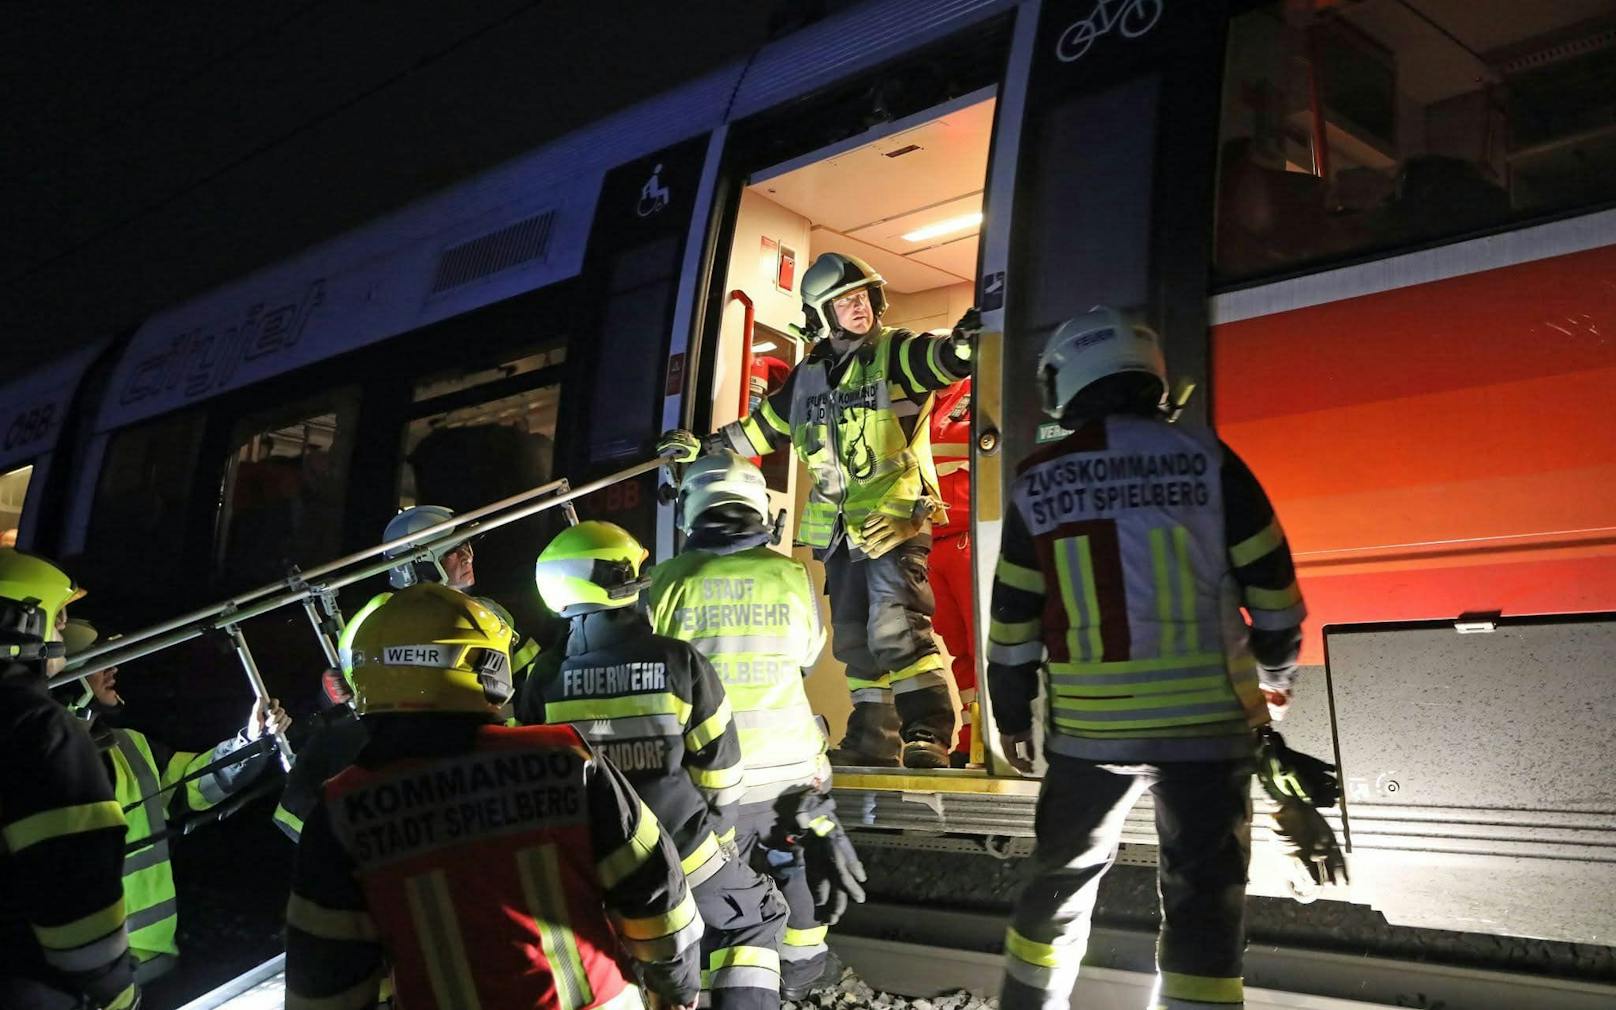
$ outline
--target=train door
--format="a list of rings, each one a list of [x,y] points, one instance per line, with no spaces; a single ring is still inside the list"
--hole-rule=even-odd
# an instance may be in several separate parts
[[[1213,162],[1225,4],[1051,0],[1018,25],[992,165],[979,293],[988,329],[998,334],[979,357],[977,386],[976,574],[983,617],[1015,464],[1063,433],[1041,409],[1033,378],[1045,339],[1063,320],[1102,303],[1136,315],[1163,335],[1170,373],[1205,387],[1207,251],[1210,233]],[[1009,772],[991,730],[989,768]],[[1188,418],[1205,420],[1205,402],[1191,401]],[[985,695],[990,731],[992,695]]]
[[[723,284],[725,303],[711,367],[711,424],[715,428],[741,417],[776,388],[807,350],[800,280],[816,256],[829,252],[852,254],[868,262],[884,279],[888,306],[880,322],[917,332],[948,332],[973,302],[987,165],[996,107],[994,88],[989,87],[860,132],[837,144],[748,174],[740,190]],[[760,459],[776,508],[785,510],[787,534],[780,549],[787,552],[809,489],[804,466],[785,449]],[[833,741],[839,739],[851,706],[840,663],[828,648],[807,684],[811,702],[829,724]],[[968,574],[964,593],[954,598],[939,592],[938,607],[968,611],[971,605]],[[793,551],[823,586],[823,569],[806,546]],[[967,530],[970,517],[957,509],[948,520],[954,530]],[[974,667],[967,647],[956,641],[963,671]]]

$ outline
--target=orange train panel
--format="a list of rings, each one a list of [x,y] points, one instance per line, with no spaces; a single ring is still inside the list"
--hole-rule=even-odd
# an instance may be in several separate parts
[[[1292,546],[1310,611],[1303,663],[1322,663],[1321,628],[1328,624],[1451,618],[1466,612],[1497,610],[1509,615],[1616,610],[1616,313],[1616,245],[1221,325],[1213,329],[1214,412],[1220,435],[1249,462],[1272,495]]]

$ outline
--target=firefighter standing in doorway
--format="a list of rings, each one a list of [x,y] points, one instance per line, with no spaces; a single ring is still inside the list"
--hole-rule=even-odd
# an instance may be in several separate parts
[[[1260,484],[1230,449],[1206,432],[1170,424],[1164,419],[1165,365],[1156,335],[1103,307],[1063,323],[1048,340],[1037,373],[1044,409],[1071,433],[1025,460],[1018,469],[992,590],[987,670],[995,720],[1013,765],[1031,772],[1031,709],[1046,658],[1047,768],[1035,814],[1036,848],[1007,933],[1002,1005],[1007,1010],[1066,1008],[1082,957],[1100,877],[1112,864],[1125,815],[1146,788],[1154,793],[1163,917],[1153,1009],[1208,1010],[1241,1005],[1244,895],[1250,844],[1252,772],[1271,703],[1284,703],[1294,677],[1304,610],[1284,534]],[[1305,856],[1340,862],[1332,840],[1314,835]]]
[[[84,594],[63,571],[44,559],[9,548],[0,548],[0,1006],[71,1010],[88,1007],[128,1010],[140,1003],[127,933],[122,878],[126,823],[95,746],[79,722],[49,695],[48,680],[65,666],[66,606]]]
[[[413,1007],[638,1008],[642,1001],[623,965],[625,953],[648,986],[673,1008],[693,1008],[699,991],[695,947],[703,929],[670,839],[628,783],[567,727],[506,728],[497,724],[496,711],[511,697],[508,626],[478,601],[436,583],[404,588],[369,616],[353,640],[356,704],[372,732],[356,763],[328,782],[303,828],[287,915],[287,1008],[374,1006],[383,973],[390,963],[401,1004]]]
[[[677,429],[664,434],[658,451],[684,463],[722,447],[750,457],[792,445],[809,470],[812,486],[796,537],[824,561],[833,625],[833,651],[844,664],[854,706],[842,745],[830,754],[834,764],[896,766],[932,768],[946,766],[955,718],[931,626],[934,602],[925,564],[931,545],[931,513],[940,506],[927,426],[934,393],[968,377],[977,325],[974,309],[947,338],[882,326],[885,280],[858,257],[828,252],[818,257],[801,281],[807,333],[820,338],[782,386],[748,416],[703,439]]]
[[[607,522],[587,521],[562,531],[540,554],[535,565],[536,584],[548,607],[571,622],[563,660],[540,663],[517,701],[517,718],[524,723],[572,723],[632,782],[674,840],[707,930],[702,941],[703,984],[716,1010],[774,1010],[780,999],[779,943],[788,913],[770,882],[734,856],[734,808],[744,789],[740,744],[730,702],[711,663],[689,643],[653,633],[649,620],[635,605],[648,581],[639,574],[648,553],[626,530]]]
[[[929,560],[930,580],[936,600],[935,627],[951,655],[951,668],[961,707],[959,732],[950,763],[956,768],[970,765],[973,727],[972,709],[977,699],[971,515],[971,380],[966,380],[938,393],[931,421],[931,439],[941,498],[947,510],[934,520],[934,540]]]
[[[101,753],[128,826],[123,882],[130,948],[138,961],[136,980],[143,986],[172,969],[180,953],[177,944],[178,902],[170,859],[169,816],[207,811],[250,784],[270,764],[268,753],[258,746],[235,763],[212,767],[275,732],[284,732],[291,722],[275,700],[256,702],[244,730],[204,752],[180,752],[133,729],[120,726],[123,702],[116,690],[116,667],[86,676],[71,707],[84,719]],[[64,632],[69,657],[93,644],[99,634],[89,622],[72,620]]]
[[[687,537],[680,555],[653,568],[649,595],[652,624],[658,633],[687,641],[713,664],[729,698],[740,743],[744,787],[737,815],[737,846],[741,857],[772,879],[787,901],[789,914],[780,949],[782,997],[799,1000],[818,983],[839,981],[840,966],[825,943],[826,929],[849,899],[862,900],[863,868],[835,817],[825,738],[803,688],[803,680],[819,656],[825,637],[811,580],[803,565],[771,549],[777,537],[764,476],[751,461],[727,451],[699,459],[683,473],[677,504],[679,522]]]

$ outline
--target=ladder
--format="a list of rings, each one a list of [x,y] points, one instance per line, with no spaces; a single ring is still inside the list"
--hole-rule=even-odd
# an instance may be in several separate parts
[[[284,579],[249,590],[225,600],[97,645],[72,657],[63,671],[48,682],[52,689],[113,667],[144,658],[210,633],[226,633],[256,699],[267,702],[268,692],[240,624],[288,606],[302,606],[329,665],[340,668],[337,643],[343,624],[335,593],[343,588],[412,561],[428,562],[473,537],[553,508],[562,507],[570,524],[578,524],[574,500],[668,465],[668,459],[658,457],[574,487],[564,478],[543,484],[402,537],[342,557],[304,572],[295,570]],[[289,771],[295,756],[283,732],[273,734],[282,766]]]

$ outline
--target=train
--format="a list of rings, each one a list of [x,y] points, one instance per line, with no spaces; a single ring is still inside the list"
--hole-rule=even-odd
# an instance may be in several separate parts
[[[647,459],[665,428],[715,429],[804,352],[798,283],[812,257],[830,249],[863,256],[887,279],[889,325],[946,328],[969,306],[982,310],[970,465],[979,629],[1014,463],[1056,435],[1032,390],[1036,356],[1054,325],[1098,303],[1130,310],[1161,333],[1172,375],[1197,388],[1180,423],[1211,424],[1265,482],[1286,529],[1309,610],[1298,699],[1284,729],[1292,744],[1340,765],[1345,797],[1331,817],[1349,850],[1353,882],[1308,896],[1368,905],[1396,924],[1608,946],[1616,934],[1616,677],[1616,422],[1602,400],[1616,373],[1616,10],[1607,0],[1520,4],[1498,0],[871,0],[805,26],[754,53],[467,180],[7,380],[0,398],[0,527],[8,539],[68,562],[106,613],[132,628],[373,543],[399,507],[428,502],[464,511],[562,475],[578,484]],[[995,739],[990,692],[981,698],[984,768],[930,772],[844,769],[836,788],[858,829],[896,843],[1025,844],[1038,782],[1011,771]],[[524,620],[535,612],[530,564],[554,520],[540,516],[492,534],[478,559],[480,588]],[[666,559],[677,537],[664,477],[651,472],[579,500],[581,514],[620,522]],[[312,698],[322,661],[296,616],[259,618],[260,665],[282,697]],[[240,692],[231,657],[202,645],[169,664],[148,690],[193,699],[179,720]],[[1297,893],[1275,847],[1259,827],[1253,891]],[[794,515],[805,495],[800,468],[783,454],[764,463],[778,505]],[[848,705],[829,661],[809,686],[833,733]],[[1148,801],[1128,821],[1129,857],[1149,861],[1154,837]]]

